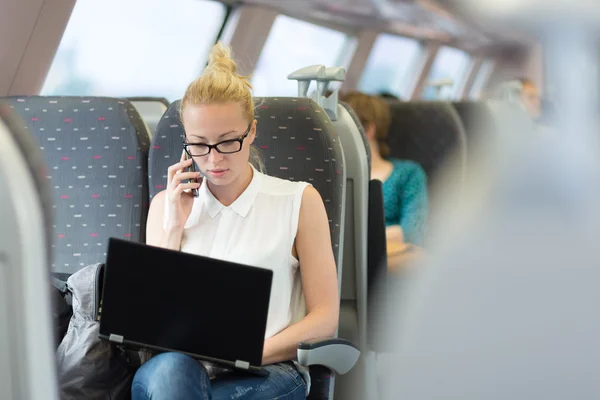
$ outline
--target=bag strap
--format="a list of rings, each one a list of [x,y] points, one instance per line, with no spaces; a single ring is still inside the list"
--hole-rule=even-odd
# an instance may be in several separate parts
[[[69,274],[57,273],[51,273],[51,284],[60,294],[60,295],[69,306],[73,305],[72,304],[72,294],[68,286],[67,281]]]
[[[52,273],[51,274],[51,282],[54,287],[64,296],[65,295],[70,292],[69,291],[67,285],[68,274]],[[66,279],[65,277],[66,274]]]
[[[141,364],[139,354],[135,351],[126,349],[122,346],[114,344],[113,343],[113,347],[115,351],[115,357],[121,365],[132,374],[136,374],[135,373]]]

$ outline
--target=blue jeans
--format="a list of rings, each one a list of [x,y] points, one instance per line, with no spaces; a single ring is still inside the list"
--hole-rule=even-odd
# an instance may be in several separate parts
[[[135,375],[132,386],[132,400],[189,400],[228,400],[232,399],[247,400],[260,400],[274,399],[289,400],[306,399],[306,384],[292,362],[280,363],[264,367],[271,373],[268,377],[257,376],[234,371],[227,372],[219,375],[211,382],[205,368],[201,363],[186,355],[171,352],[157,355],[141,366]]]

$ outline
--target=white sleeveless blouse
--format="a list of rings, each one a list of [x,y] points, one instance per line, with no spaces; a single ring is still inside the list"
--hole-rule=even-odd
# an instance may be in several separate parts
[[[306,310],[299,271],[299,261],[293,256],[292,251],[297,232],[301,202],[304,189],[310,184],[305,182],[295,182],[266,175],[258,171],[252,166],[253,176],[249,185],[235,202],[226,207],[215,198],[208,188],[206,178],[198,190],[199,194],[194,200],[191,212],[185,224],[181,247],[181,251],[223,260],[269,269],[273,271],[273,277],[265,338],[270,338],[305,316]],[[310,380],[307,369],[296,364],[310,388]]]
[[[220,203],[209,190],[205,179],[199,190],[199,196],[194,199],[192,209],[185,226],[181,247],[181,251],[233,262],[269,269],[273,271],[273,278],[265,339],[272,337],[303,316],[302,302],[298,301],[301,297],[301,286],[298,272],[299,262],[292,254],[292,248],[295,240],[303,191],[310,184],[303,182],[294,182],[262,174],[253,167],[253,176],[249,185],[236,201],[227,207]]]

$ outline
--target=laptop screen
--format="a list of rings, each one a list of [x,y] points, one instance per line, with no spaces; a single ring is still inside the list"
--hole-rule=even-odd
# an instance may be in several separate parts
[[[100,334],[104,336],[117,335],[123,337],[124,343],[131,342],[146,346],[178,351],[233,362],[238,360],[247,362],[254,366],[261,366],[273,271],[261,268],[252,267],[122,240],[110,238],[104,282]]]

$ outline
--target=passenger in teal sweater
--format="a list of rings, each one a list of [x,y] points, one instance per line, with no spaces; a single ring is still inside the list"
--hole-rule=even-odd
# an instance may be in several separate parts
[[[342,100],[351,106],[363,125],[371,150],[371,178],[383,181],[384,211],[387,229],[386,233],[388,244],[392,243],[399,247],[404,243],[409,243],[422,246],[424,241],[428,214],[428,199],[426,174],[420,165],[411,161],[389,158],[389,147],[386,142],[387,136],[391,123],[391,116],[388,104],[383,99],[358,92],[352,92],[342,96]]]

